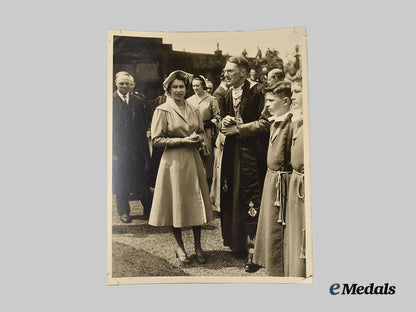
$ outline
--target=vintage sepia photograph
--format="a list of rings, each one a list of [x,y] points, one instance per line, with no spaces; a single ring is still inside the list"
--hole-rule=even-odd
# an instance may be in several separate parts
[[[218,32],[153,32],[108,30],[108,182],[107,281],[108,285],[162,283],[313,283],[311,187],[310,182],[307,34],[305,26],[284,29]]]

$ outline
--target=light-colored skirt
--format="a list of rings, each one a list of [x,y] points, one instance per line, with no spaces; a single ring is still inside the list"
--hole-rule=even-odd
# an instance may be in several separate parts
[[[171,147],[166,148],[162,156],[157,176],[152,206],[149,220],[149,224],[155,226],[171,226],[179,228],[190,226],[196,226],[205,224],[213,219],[208,187],[204,167],[200,155],[196,148],[187,146]]]

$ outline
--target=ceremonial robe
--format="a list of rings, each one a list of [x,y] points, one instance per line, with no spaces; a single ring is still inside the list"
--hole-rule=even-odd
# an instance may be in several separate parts
[[[291,152],[291,163],[293,170],[290,180],[289,189],[288,200],[286,212],[286,224],[284,249],[285,259],[285,276],[306,277],[306,246],[305,207],[304,165],[303,132],[303,119],[292,123],[293,133]]]
[[[221,170],[221,193],[220,197],[221,209],[221,222],[223,241],[224,245],[230,247],[234,252],[248,251],[247,240],[254,238],[257,226],[258,212],[260,205],[262,185],[261,174],[266,169],[261,167],[260,155],[257,137],[241,137],[237,134],[226,137],[224,145]],[[223,102],[220,105],[220,113],[222,118],[228,115],[235,117],[240,117],[243,124],[252,122],[258,120],[261,114],[263,108],[261,98],[262,94],[260,88],[246,80],[242,88],[242,94],[237,109],[234,105],[232,94],[232,90],[228,90]]]
[[[287,200],[289,181],[291,173],[290,156],[290,150],[292,139],[292,131],[290,125],[291,114],[287,114],[286,118],[283,121],[275,122],[270,126],[270,140],[267,155],[267,171],[264,183],[258,224],[254,249],[253,262],[265,268],[265,274],[273,276],[284,276],[284,258],[283,254],[285,222],[285,212]]]

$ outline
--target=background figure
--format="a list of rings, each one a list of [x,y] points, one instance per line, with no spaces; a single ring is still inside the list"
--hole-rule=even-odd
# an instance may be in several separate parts
[[[293,58],[287,62],[286,67],[285,74],[285,78],[289,80],[289,81],[293,81],[302,79],[301,60],[301,56],[299,52],[299,48],[297,45],[295,48],[296,52]]]
[[[127,223],[131,222],[129,201],[131,192],[136,200],[140,200],[144,209],[144,214],[147,218],[150,212],[151,197],[146,176],[146,170],[149,164],[150,157],[146,134],[147,125],[146,124],[144,110],[144,96],[138,97],[130,92],[134,86],[134,80],[132,76],[126,73],[117,73],[115,82],[117,89],[113,95],[113,186],[116,197],[117,209],[122,222]]]
[[[151,131],[152,142],[154,146],[165,147],[161,160],[157,176],[151,213],[149,220],[149,225],[158,226],[171,226],[177,245],[175,252],[177,257],[183,263],[190,263],[190,259],[186,253],[182,237],[182,228],[189,226],[193,227],[196,260],[200,263],[206,263],[201,246],[201,225],[213,220],[210,203],[209,192],[205,172],[201,158],[197,149],[203,140],[203,128],[196,108],[185,101],[186,92],[189,74],[182,71],[175,71],[169,75],[162,84],[167,93],[167,98],[165,103],[157,107],[152,120]]]
[[[213,210],[219,213],[221,210],[220,205],[221,183],[221,168],[222,158],[224,147],[225,138],[224,134],[219,132],[215,141],[214,146],[214,155],[213,176],[211,188],[210,193],[211,201],[213,206]],[[229,84],[225,80],[224,75],[224,71],[222,71],[220,77],[221,83],[215,91],[213,95],[217,99],[219,107],[224,101],[225,95],[229,88]]]
[[[292,85],[292,111],[294,115],[292,119],[293,136],[291,150],[291,163],[293,168],[293,172],[290,179],[288,201],[286,213],[286,226],[284,252],[285,256],[285,276],[306,277],[306,238],[305,215],[304,159],[303,140],[303,111],[302,88],[302,80],[297,80]]]
[[[220,76],[220,80],[221,80],[220,84],[215,91],[214,90],[213,96],[217,98],[219,107],[221,107],[223,100],[224,102],[226,92],[227,92],[230,86],[230,85],[226,80],[225,82],[224,71],[222,71]]]
[[[212,95],[213,91],[213,83],[210,81],[206,79],[206,92],[211,95]]]
[[[259,80],[263,85],[267,85],[268,75],[268,67],[265,65],[261,67],[261,75]]]
[[[256,137],[249,137],[243,138],[239,136],[238,131],[239,126],[259,119],[262,110],[261,89],[259,84],[252,84],[247,79],[249,62],[243,57],[230,57],[227,62],[224,71],[225,79],[231,86],[226,95],[224,101],[220,106],[220,113],[223,118],[221,131],[226,135],[222,160],[221,183],[221,222],[224,245],[230,247],[233,252],[248,256],[248,263],[251,262],[254,240],[257,226],[258,212],[260,205],[262,182],[258,171],[265,170],[259,167],[259,157]]]
[[[154,145],[150,144],[151,157],[150,161],[149,178],[149,184],[152,189],[155,187],[156,179],[157,174],[160,162],[164,149],[164,147],[152,146]],[[155,109],[162,104],[166,102],[166,95],[162,94],[152,101],[148,111],[148,117],[151,122]],[[148,140],[151,142],[150,134],[151,130],[149,127],[148,136]]]
[[[252,82],[258,82],[257,76],[256,69],[252,68],[251,70],[250,68],[249,77],[247,79]]]
[[[215,212],[220,213],[221,211],[220,199],[221,189],[221,166],[225,140],[225,135],[221,133],[218,133],[216,141],[215,140],[214,154],[213,177],[210,192],[212,207]]]
[[[217,125],[220,120],[218,103],[217,99],[206,92],[206,83],[204,77],[200,76],[195,76],[192,80],[192,87],[195,93],[195,94],[186,100],[198,110],[200,119],[203,123],[204,131],[203,151],[201,153],[202,162],[203,161],[209,188],[211,187],[213,174],[214,154],[213,147],[217,134]]]
[[[281,69],[275,68],[271,70],[270,71],[267,76],[267,84],[270,85],[271,85],[279,81],[280,81],[284,80],[285,76],[284,72]]]

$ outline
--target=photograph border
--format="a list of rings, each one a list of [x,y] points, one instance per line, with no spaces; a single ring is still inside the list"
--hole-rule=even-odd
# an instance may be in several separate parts
[[[138,37],[154,37],[164,33],[178,34],[185,33],[211,33],[206,31],[202,32],[198,31],[193,32],[162,32],[133,31],[115,30],[108,30],[108,91],[107,96],[108,100],[107,121],[108,126],[107,131],[107,221],[107,285],[151,284],[204,283],[265,283],[294,284],[312,284],[313,280],[312,226],[311,195],[310,137],[309,106],[308,52],[307,45],[306,27],[297,27],[257,30],[246,30],[238,32],[293,30],[295,32],[304,32],[303,41],[300,47],[300,52],[302,56],[302,60],[301,64],[302,74],[303,113],[304,119],[304,148],[305,190],[305,208],[306,230],[306,277],[277,277],[267,276],[261,277],[257,276],[249,277],[217,276],[193,276],[185,277],[181,276],[173,277],[133,277],[113,278],[112,275],[112,131],[113,127],[112,114],[113,72],[113,41],[114,36]],[[231,31],[211,31],[214,32],[233,32]]]

